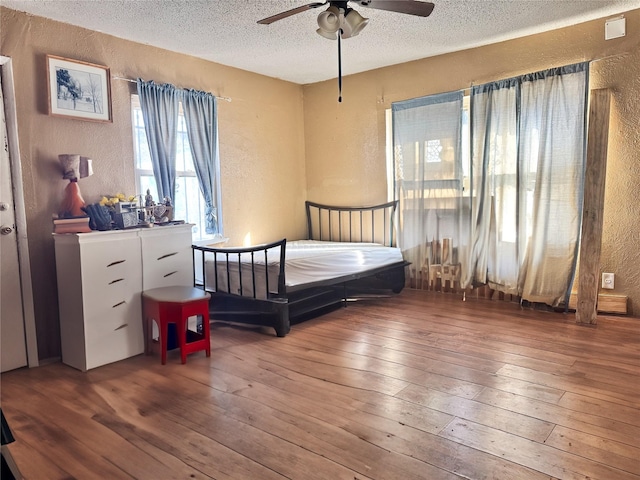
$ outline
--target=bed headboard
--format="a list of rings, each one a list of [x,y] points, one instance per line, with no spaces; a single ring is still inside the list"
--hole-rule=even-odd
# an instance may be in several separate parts
[[[382,244],[386,246],[395,246],[396,242],[395,229],[395,219],[397,200],[378,205],[363,207],[346,207],[325,205],[307,201],[305,203],[307,217],[308,239],[313,240],[344,242],[370,242]]]

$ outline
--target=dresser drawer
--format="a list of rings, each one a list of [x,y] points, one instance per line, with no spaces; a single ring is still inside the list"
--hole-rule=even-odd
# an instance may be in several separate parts
[[[142,330],[141,309],[141,294],[138,292],[129,292],[128,294],[119,296],[112,299],[108,298],[95,305],[85,305],[85,314],[84,318],[85,328],[85,336],[87,339],[96,337],[99,338],[112,332],[129,326],[136,330]]]
[[[178,227],[158,227],[153,231],[143,232],[141,239],[143,274],[143,290],[167,286],[182,285],[193,285],[193,265],[191,245],[191,225]]]
[[[139,251],[139,239],[134,238],[125,238],[117,242],[107,242],[97,243],[82,246],[81,260],[83,297],[85,312],[106,312],[114,305],[124,301],[134,292],[139,290],[141,282],[141,261]]]
[[[144,353],[144,341],[141,324],[140,325],[128,323],[117,329],[99,334],[85,336],[86,360],[86,370],[127,358]]]

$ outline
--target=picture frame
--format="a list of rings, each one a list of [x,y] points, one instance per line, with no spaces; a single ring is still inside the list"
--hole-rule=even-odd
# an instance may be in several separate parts
[[[109,67],[47,54],[48,99],[49,115],[101,122],[112,122],[111,110],[110,72]]]

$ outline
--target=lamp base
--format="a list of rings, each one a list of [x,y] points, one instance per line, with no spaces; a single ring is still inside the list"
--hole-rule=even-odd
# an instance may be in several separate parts
[[[61,218],[87,216],[87,214],[81,209],[86,205],[83,199],[76,179],[72,179],[65,188],[64,197],[60,207],[59,216]]]

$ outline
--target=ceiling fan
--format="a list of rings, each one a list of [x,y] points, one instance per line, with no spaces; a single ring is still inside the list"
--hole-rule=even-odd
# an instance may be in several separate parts
[[[329,0],[324,2],[314,2],[294,8],[260,20],[256,23],[267,25],[302,12],[322,7],[328,4],[328,8],[320,13],[317,19],[318,26],[317,33],[325,38],[338,40],[338,54],[339,86],[340,94],[338,102],[342,101],[341,91],[342,85],[341,58],[341,39],[351,38],[359,34],[368,23],[369,19],[362,17],[355,9],[348,7],[349,1],[364,7],[423,17],[429,16],[434,8],[434,3],[416,0]]]
[[[416,0],[331,0],[323,2],[315,2],[285,11],[258,21],[257,23],[267,25],[284,18],[329,4],[329,8],[318,16],[318,22],[321,30],[324,26],[329,26],[333,27],[336,22],[338,24],[333,33],[337,32],[340,27],[340,23],[348,23],[353,14],[353,21],[359,22],[353,25],[360,25],[364,20],[364,25],[358,29],[356,33],[349,35],[354,36],[358,34],[369,20],[363,18],[354,10],[348,6],[349,1],[356,3],[363,7],[425,17],[429,16],[432,12],[434,8],[434,3]],[[343,33],[343,38],[349,38]],[[352,27],[349,23],[346,27]],[[317,32],[324,36],[321,32]]]

